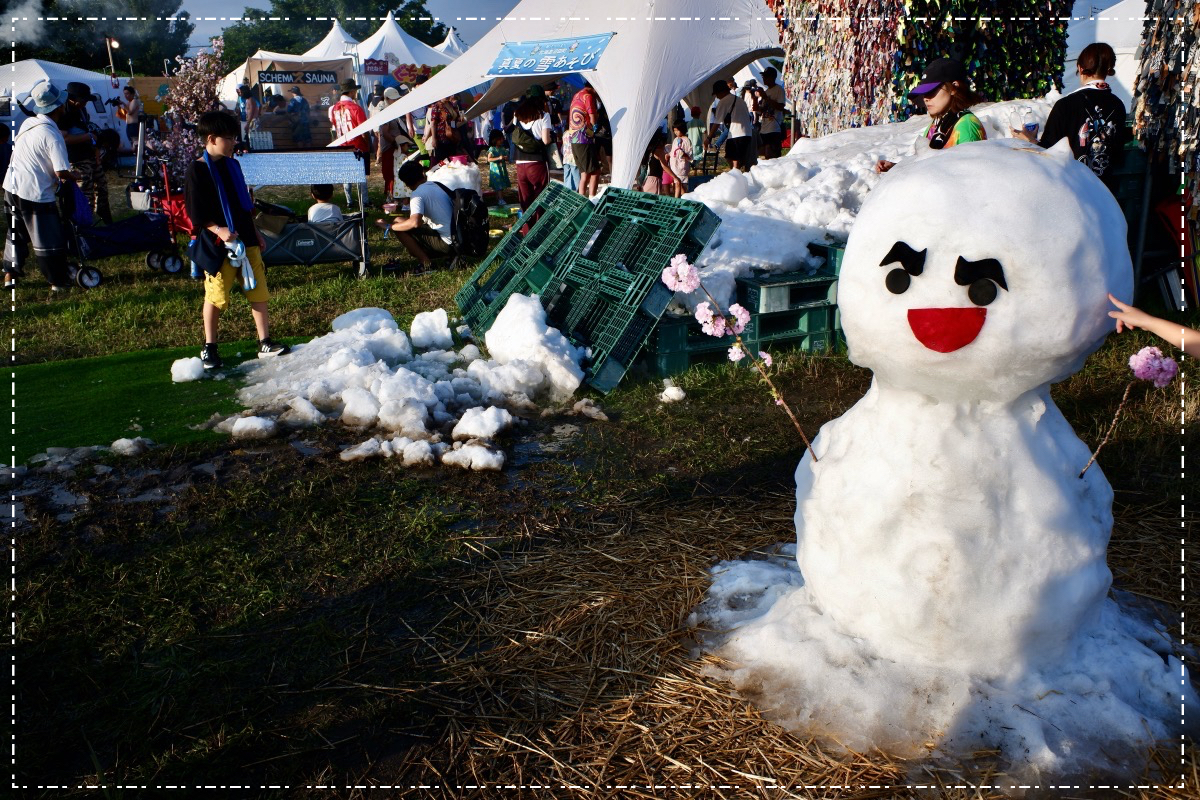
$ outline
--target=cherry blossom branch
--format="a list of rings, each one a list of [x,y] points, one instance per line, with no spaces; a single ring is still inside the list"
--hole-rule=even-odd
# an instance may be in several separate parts
[[[1145,347],[1129,359],[1129,366],[1133,372],[1135,379],[1152,382],[1156,388],[1164,388],[1178,375],[1178,365],[1172,358],[1163,356],[1162,352],[1156,347]],[[1087,470],[1096,460],[1101,449],[1108,441],[1115,429],[1133,386],[1136,381],[1130,381],[1126,387],[1122,398],[1107,432],[1092,454],[1090,459],[1079,474],[1079,478],[1083,478]]]
[[[728,316],[721,308],[720,304],[703,284],[699,277],[697,268],[687,262],[686,256],[679,254],[672,259],[671,266],[663,271],[662,280],[670,290],[690,293],[700,288],[708,298],[709,303],[702,303],[696,308],[695,316],[706,334],[720,338],[732,333],[735,338],[735,345],[729,349],[729,360],[736,362],[748,356],[761,377],[766,383],[776,404],[784,409],[811,455],[815,464],[818,460],[811,443],[791,408],[785,401],[783,394],[771,379],[766,370],[772,363],[770,354],[760,351],[757,356],[750,352],[741,338],[741,334],[749,320],[749,312],[736,303],[730,307]],[[713,309],[707,308],[710,302]]]
[[[1079,474],[1079,478],[1083,478],[1087,470],[1096,460],[1100,451],[1108,441],[1116,427],[1127,400],[1136,381],[1129,381],[1126,387],[1121,401],[1115,413],[1112,421],[1105,435],[1092,454],[1089,460]]]

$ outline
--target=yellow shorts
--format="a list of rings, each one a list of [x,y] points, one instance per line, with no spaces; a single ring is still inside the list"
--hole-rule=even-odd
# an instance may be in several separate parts
[[[228,307],[232,290],[235,284],[240,285],[240,272],[236,271],[227,258],[217,275],[204,274],[205,301],[223,311]],[[261,256],[260,247],[246,247],[246,255],[251,264],[256,283],[255,289],[243,292],[247,300],[252,303],[267,302],[269,298],[265,269]]]

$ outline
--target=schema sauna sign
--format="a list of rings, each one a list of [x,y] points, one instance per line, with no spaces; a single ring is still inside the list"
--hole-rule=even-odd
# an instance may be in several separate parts
[[[333,71],[259,71],[258,76],[259,82],[267,84],[296,84],[319,85],[334,85],[338,83],[337,73]]]

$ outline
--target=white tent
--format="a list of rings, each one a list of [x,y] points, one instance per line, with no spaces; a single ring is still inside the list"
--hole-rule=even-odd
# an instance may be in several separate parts
[[[124,125],[120,124],[115,114],[115,107],[107,104],[107,99],[121,96],[121,89],[113,86],[110,78],[104,74],[40,59],[29,59],[13,63],[4,69],[4,78],[0,86],[0,123],[10,127],[12,131],[17,132],[27,117],[16,105],[27,100],[34,85],[44,80],[49,80],[65,93],[68,83],[74,81],[88,84],[99,99],[88,106],[91,121],[101,128],[113,128],[124,134]]]
[[[404,32],[395,19],[393,13],[389,11],[384,21],[374,33],[358,45],[359,64],[369,59],[386,60],[392,69],[400,64],[412,64],[420,66],[436,66],[450,64],[453,58],[438,51]]]
[[[334,19],[331,29],[321,42],[303,54],[304,57],[319,58],[343,58],[353,48],[358,45],[358,41],[341,26],[338,20]]]
[[[613,0],[604,16],[594,15],[595,0],[524,0],[465,54],[432,78],[343,138],[351,138],[422,106],[484,82],[504,42],[526,42],[614,33],[595,70],[585,73],[606,106],[614,133],[613,186],[630,187],[655,124],[683,97],[719,76],[731,75],[758,58],[783,55],[773,17],[761,0],[732,0],[723,7],[721,19],[712,17],[712,3],[699,0],[655,0],[651,17],[647,17],[645,4],[631,0]],[[545,72],[539,75],[496,78],[487,93],[468,111],[468,116],[479,115],[522,93],[526,87],[560,73]]]
[[[448,32],[446,37],[443,42],[438,45],[434,46],[434,49],[452,58],[456,58],[464,54],[468,48],[455,28],[451,27]]]
[[[1108,81],[1114,94],[1125,103],[1127,110],[1132,109],[1132,100],[1139,63],[1137,51],[1141,43],[1147,8],[1146,0],[1124,0],[1088,18],[1072,23],[1069,27],[1064,72],[1064,93],[1078,88],[1081,84],[1075,71],[1078,55],[1088,45],[1094,42],[1104,42],[1112,46],[1116,55],[1115,74]]]

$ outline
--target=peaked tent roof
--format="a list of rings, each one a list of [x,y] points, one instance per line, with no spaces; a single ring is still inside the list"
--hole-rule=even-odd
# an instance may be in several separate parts
[[[307,57],[342,58],[349,47],[358,45],[358,41],[341,26],[338,20],[334,19],[331,29],[321,42],[303,54]]]
[[[453,58],[438,51],[404,32],[394,18],[393,12],[389,11],[384,21],[374,33],[357,46],[360,63],[370,59],[386,60],[391,63],[435,66],[451,64]],[[395,58],[388,58],[389,52]]]
[[[435,50],[453,58],[456,58],[462,55],[467,51],[468,47],[463,41],[456,28],[450,27],[446,37],[439,45],[433,46]]]
[[[783,55],[773,16],[762,0],[730,0],[721,19],[712,18],[711,3],[706,0],[653,0],[648,15],[645,2],[638,0],[613,0],[604,17],[592,17],[595,0],[525,0],[464,54],[432,78],[333,144],[338,144],[415,109],[489,80],[486,76],[504,42],[568,38],[605,33],[615,33],[599,61],[598,69],[585,74],[606,105],[614,135],[613,186],[630,187],[646,146],[659,120],[683,97],[719,76],[729,76],[757,58]],[[530,84],[545,82],[553,73],[536,76],[495,78],[489,91],[467,112],[469,116],[479,115],[522,93]]]

